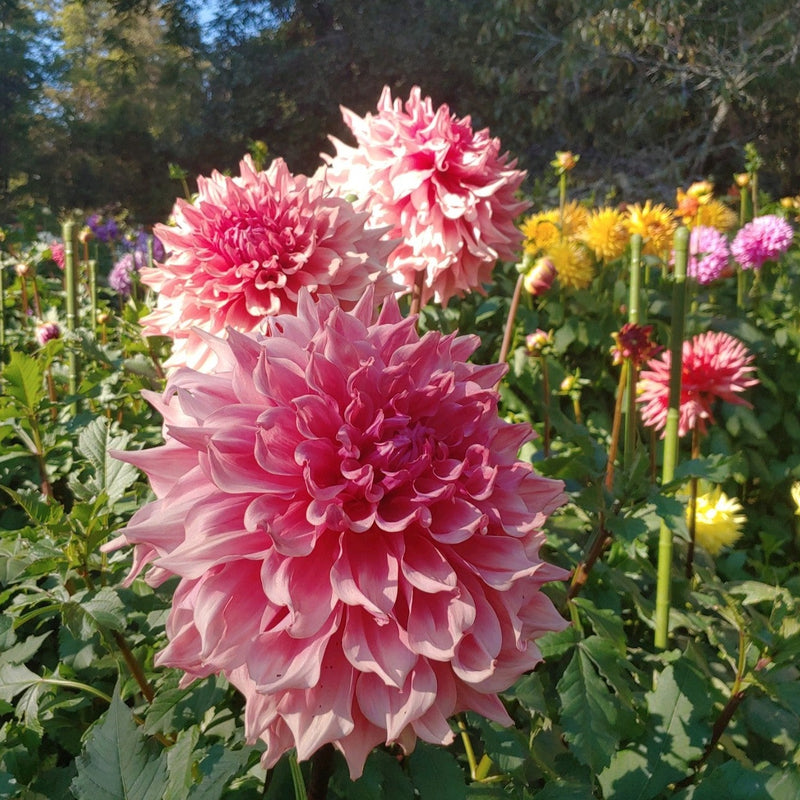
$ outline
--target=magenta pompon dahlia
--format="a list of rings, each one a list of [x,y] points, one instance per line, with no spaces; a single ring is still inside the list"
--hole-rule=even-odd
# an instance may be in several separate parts
[[[388,226],[391,236],[403,239],[389,258],[389,267],[407,287],[413,287],[419,272],[425,272],[422,303],[432,298],[445,305],[450,298],[475,290],[482,292],[498,259],[515,260],[523,238],[513,219],[530,205],[514,197],[526,173],[515,169],[516,162],[500,151],[500,140],[491,137],[487,128],[473,133],[470,117],[458,118],[444,104],[434,111],[430,97],[422,98],[420,87],[413,87],[406,102],[392,98],[389,87],[385,87],[378,104],[378,114],[361,117],[342,106],[342,113],[359,146],[353,148],[330,136],[336,148],[335,156],[321,155],[328,164],[327,176],[343,195],[356,195],[358,208],[369,209],[373,226]]]
[[[737,233],[731,246],[731,254],[743,269],[759,269],[767,261],[777,260],[791,246],[793,239],[793,229],[787,221],[776,215],[766,215],[755,218],[742,227]]]
[[[128,583],[145,568],[148,582],[156,586],[172,575],[180,577],[167,625],[168,643],[156,663],[185,671],[184,682],[222,672],[246,697],[246,737],[267,743],[263,763],[268,769],[291,747],[302,761],[328,742],[344,753],[353,779],[361,774],[367,753],[379,743],[397,743],[409,752],[418,738],[443,745],[454,739],[447,717],[467,708],[506,725],[512,723],[497,695],[542,659],[535,638],[567,626],[540,587],[567,574],[539,559],[543,522],[565,499],[562,482],[541,477],[516,454],[531,428],[499,419],[495,384],[506,369],[504,365],[476,366],[464,361],[477,347],[477,337],[428,333],[420,340],[413,317],[402,319],[395,298],[388,299],[374,324],[372,289],[351,312],[344,312],[332,297],[299,293],[297,314],[268,319],[265,336],[230,331],[227,341],[207,336],[220,361],[213,375],[184,368],[173,372],[163,397],[148,396],[164,417],[165,445],[145,451],[115,454],[147,472],[157,499],[140,509],[106,551],[134,544],[134,561]]]
[[[707,431],[706,421],[713,423],[712,406],[716,399],[739,405],[752,406],[740,396],[748,388],[757,384],[759,380],[751,375],[754,371],[753,356],[741,341],[728,334],[719,332],[706,332],[684,342],[682,352],[682,377],[679,419],[679,435],[683,436],[696,427],[702,435]],[[637,385],[637,401],[642,407],[641,411],[644,424],[664,433],[669,402],[669,385],[672,353],[668,350],[648,361]]]
[[[173,209],[174,226],[158,225],[154,231],[168,252],[165,260],[152,269],[142,268],[141,281],[159,293],[156,308],[143,321],[145,335],[164,335],[174,340],[168,367],[188,366],[206,371],[214,362],[213,350],[203,337],[203,332],[223,335],[228,327],[243,332],[259,329],[266,316],[295,312],[299,291],[335,295],[344,308],[352,308],[370,284],[375,287],[376,303],[397,289],[384,264],[393,244],[382,240],[383,230],[365,229],[369,214],[355,211],[351,204],[334,194],[321,180],[292,175],[284,161],[276,158],[267,171],[257,172],[249,155],[240,162],[240,177],[226,177],[214,171],[210,178],[198,177],[198,196],[192,203],[179,199]]]

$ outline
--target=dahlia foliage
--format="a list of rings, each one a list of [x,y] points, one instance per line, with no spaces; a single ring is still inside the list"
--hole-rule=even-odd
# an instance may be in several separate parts
[[[336,150],[335,156],[322,155],[328,163],[327,176],[343,196],[355,195],[358,208],[370,210],[372,226],[388,226],[390,236],[399,238],[387,264],[404,286],[413,287],[420,272],[424,273],[422,304],[432,298],[445,305],[451,297],[475,290],[481,291],[498,259],[514,260],[522,237],[513,219],[529,205],[514,196],[524,177],[486,129],[474,133],[470,117],[458,118],[444,104],[434,111],[431,98],[422,98],[419,87],[412,88],[408,100],[392,99],[389,87],[385,87],[378,104],[378,114],[361,117],[342,107],[343,116],[359,146],[351,147],[332,137]]]
[[[198,196],[193,203],[178,199],[173,212],[175,226],[156,225],[156,233],[169,253],[162,264],[141,270],[141,281],[159,293],[156,308],[144,320],[144,335],[163,335],[174,339],[173,353],[167,367],[186,366],[205,369],[212,365],[215,357],[202,332],[222,335],[228,327],[245,332],[259,329],[267,316],[295,311],[301,288],[316,294],[334,294],[345,308],[352,308],[368,286],[375,286],[378,301],[396,288],[385,270],[385,260],[392,246],[381,240],[384,230],[365,230],[368,214],[356,212],[351,204],[333,194],[323,181],[292,175],[283,160],[275,159],[268,170],[257,172],[249,155],[240,164],[240,177],[230,178],[214,172],[210,178],[198,178]]]
[[[697,427],[701,434],[706,434],[707,422],[714,422],[712,407],[716,399],[750,407],[749,403],[741,397],[741,393],[759,382],[752,374],[755,369],[752,356],[742,342],[727,333],[705,332],[683,343],[679,428],[680,437]],[[671,354],[668,350],[650,360],[641,374],[637,389],[637,400],[641,405],[643,423],[664,433],[669,402]]]
[[[504,724],[511,721],[496,695],[541,660],[534,638],[567,625],[539,587],[566,574],[539,559],[543,521],[565,499],[561,482],[540,477],[516,455],[531,428],[499,419],[495,386],[506,367],[471,365],[464,360],[478,347],[477,336],[417,335],[414,317],[403,318],[391,297],[373,323],[373,289],[348,313],[332,297],[299,290],[295,315],[281,314],[266,320],[265,335],[230,332],[227,340],[205,335],[219,362],[212,375],[185,368],[173,372],[163,396],[149,398],[164,416],[165,445],[146,451],[117,454],[147,472],[157,499],[140,509],[107,551],[134,544],[135,558],[128,582],[148,566],[147,581],[156,586],[171,576],[180,578],[167,627],[169,643],[156,662],[184,670],[186,681],[221,672],[245,694],[247,737],[266,741],[265,766],[270,767],[291,747],[302,760],[330,742],[345,755],[353,778],[361,773],[367,753],[380,742],[398,743],[408,752],[417,738],[444,745],[454,738],[446,718],[468,708]]]

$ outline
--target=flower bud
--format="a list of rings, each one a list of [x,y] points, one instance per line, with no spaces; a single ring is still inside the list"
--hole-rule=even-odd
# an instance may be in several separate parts
[[[59,338],[62,333],[58,324],[54,322],[42,322],[37,325],[35,332],[36,339],[41,346],[44,346],[50,340]]]
[[[15,271],[18,276],[23,277],[27,276],[31,270],[29,264],[22,262],[15,264]]]
[[[537,260],[525,276],[523,280],[523,285],[526,291],[533,296],[537,296],[542,294],[550,289],[556,276],[556,270],[552,261],[546,257],[542,257]]]
[[[526,347],[529,354],[533,357],[539,357],[545,354],[548,349],[553,345],[553,337],[552,332],[546,332],[538,328],[536,331],[531,333],[526,336]]]
[[[734,180],[736,184],[739,188],[745,188],[749,186],[750,182],[750,175],[746,172],[733,174]]]
[[[556,169],[558,175],[569,171],[573,169],[579,160],[580,156],[569,151],[556,151],[555,158],[550,164]]]
[[[569,374],[560,382],[559,391],[562,394],[568,394],[574,390],[578,384],[578,376],[574,374]]]

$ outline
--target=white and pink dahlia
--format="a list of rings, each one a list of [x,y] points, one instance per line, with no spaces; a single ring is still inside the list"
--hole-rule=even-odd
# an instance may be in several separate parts
[[[430,97],[422,99],[420,87],[413,87],[406,102],[392,99],[389,87],[385,87],[378,104],[378,114],[361,117],[342,107],[343,117],[359,145],[353,148],[332,137],[337,152],[334,157],[322,154],[328,165],[327,175],[343,195],[356,195],[358,208],[369,209],[373,226],[389,226],[390,236],[403,239],[389,258],[389,267],[407,287],[413,287],[419,273],[424,273],[423,304],[433,297],[440,303],[473,290],[483,291],[497,259],[516,259],[523,238],[513,219],[529,206],[514,196],[526,173],[515,169],[516,162],[500,151],[500,140],[491,137],[487,128],[473,133],[470,117],[458,118],[444,104],[434,111]]]
[[[223,335],[228,327],[244,332],[260,329],[266,317],[296,311],[299,291],[334,295],[344,308],[351,308],[370,285],[375,285],[376,302],[397,289],[384,264],[393,244],[381,240],[384,232],[364,228],[369,214],[355,211],[352,205],[336,195],[320,180],[292,175],[284,161],[276,158],[267,171],[257,171],[248,155],[240,163],[240,177],[228,177],[216,172],[198,179],[198,197],[191,203],[178,199],[173,212],[174,226],[158,225],[155,231],[169,254],[157,267],[141,270],[141,281],[158,292],[157,306],[143,321],[145,335],[162,335],[174,339],[170,367],[185,365],[206,371],[213,363],[213,353],[202,332]]]
[[[354,779],[361,773],[366,756],[378,743],[398,743],[408,752],[417,739],[446,744],[454,738],[447,718],[466,708],[508,725],[511,721],[497,695],[542,659],[535,638],[567,625],[540,587],[567,574],[539,559],[544,519],[565,500],[562,483],[538,476],[516,453],[531,434],[529,426],[508,423],[498,418],[495,385],[506,367],[471,365],[464,360],[477,348],[477,337],[428,333],[420,340],[413,318],[402,319],[395,299],[388,299],[374,324],[371,291],[349,314],[331,297],[300,293],[297,314],[270,318],[264,336],[231,332],[227,341],[208,337],[220,360],[211,376],[186,368],[172,374],[163,397],[149,397],[164,416],[165,445],[147,451],[116,454],[147,472],[157,499],[140,509],[106,551],[134,544],[134,562],[129,581],[149,565],[147,580],[155,586],[171,576],[180,577],[167,625],[169,643],[156,662],[186,671],[185,681],[221,672],[246,695],[246,736],[266,742],[266,768],[292,747],[303,760],[329,742],[344,754]]]

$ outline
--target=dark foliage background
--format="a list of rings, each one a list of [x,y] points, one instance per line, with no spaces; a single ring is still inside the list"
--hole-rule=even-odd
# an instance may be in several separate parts
[[[797,115],[800,86],[800,7],[793,0],[624,2],[568,0],[360,0],[236,0],[215,6],[190,0],[0,0],[0,224],[43,201],[57,215],[61,209],[120,204],[148,223],[165,217],[181,187],[169,178],[169,163],[179,164],[190,176],[234,168],[252,140],[262,140],[297,173],[316,170],[328,134],[346,136],[338,108],[340,102],[361,114],[373,108],[385,83],[401,98],[417,83],[438,104],[446,101],[458,115],[471,114],[476,127],[487,126],[534,176],[541,173],[557,148],[582,154],[579,192],[613,200],[645,196],[671,200],[676,185],[708,176],[724,187],[743,166],[743,144],[754,141],[765,160],[762,185],[775,194],[796,193],[800,161],[800,122]]]

